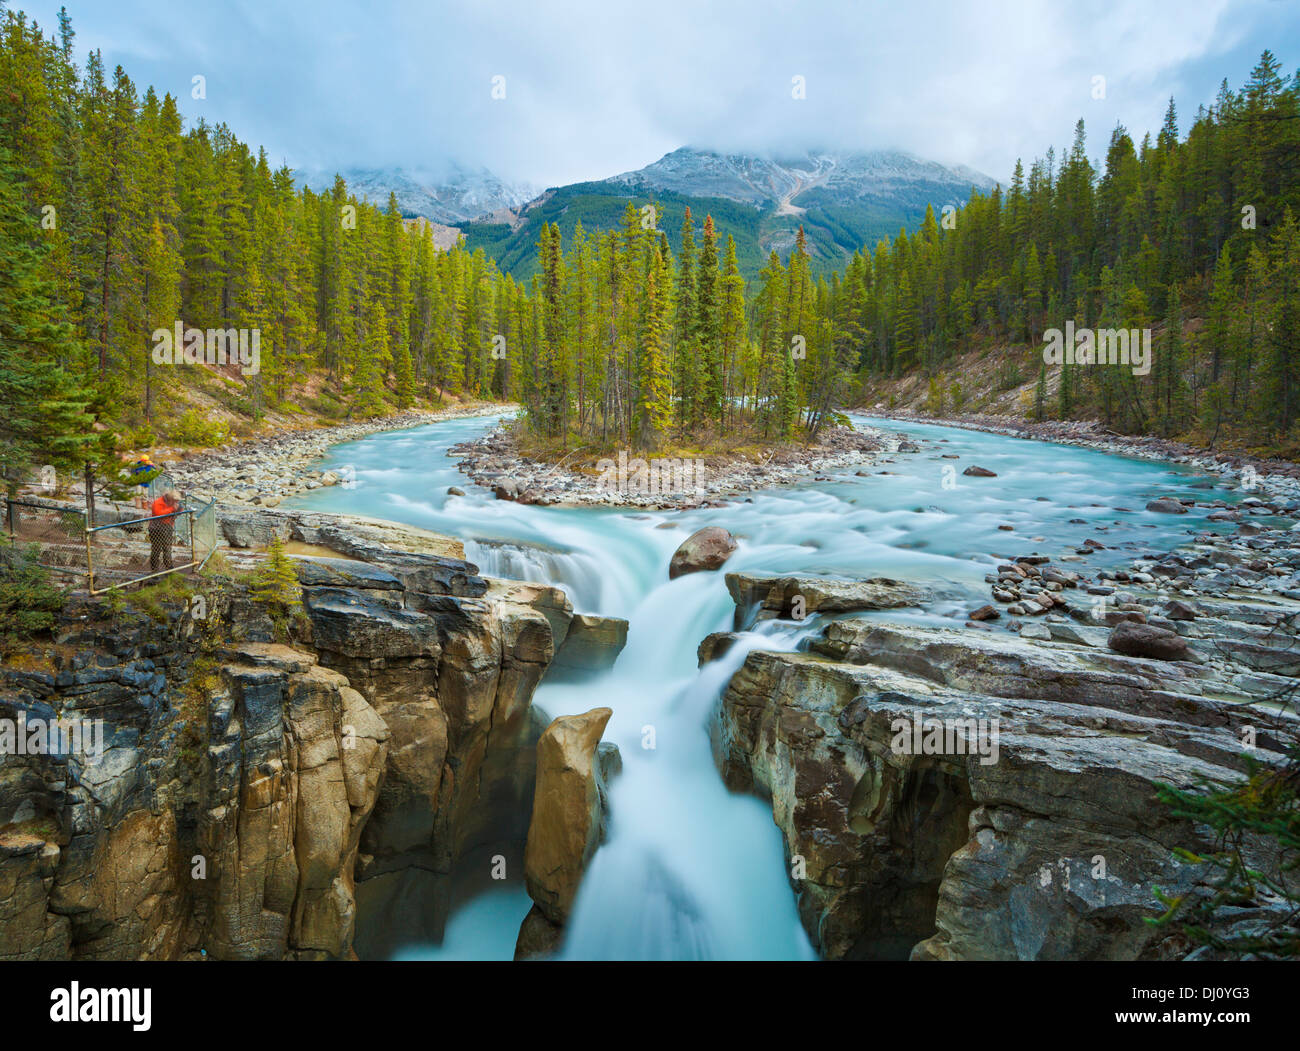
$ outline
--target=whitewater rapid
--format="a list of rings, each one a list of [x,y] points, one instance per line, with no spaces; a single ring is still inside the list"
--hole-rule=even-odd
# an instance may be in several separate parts
[[[984,577],[1004,558],[1036,551],[1059,559],[1092,535],[1108,546],[1087,561],[1090,570],[1174,546],[1205,526],[1204,508],[1176,517],[1141,510],[1156,496],[1208,495],[1191,487],[1206,480],[1189,469],[1041,442],[935,426],[857,418],[858,422],[910,434],[922,448],[858,472],[857,465],[825,480],[759,493],[721,508],[658,512],[543,507],[496,500],[457,471],[446,450],[495,426],[494,420],[471,417],[382,434],[334,447],[323,466],[350,469],[355,485],[318,490],[285,504],[396,520],[464,539],[467,557],[486,575],[543,581],[564,587],[577,610],[628,619],[628,643],[612,670],[580,684],[541,684],[533,702],[551,717],[607,706],[614,710],[604,737],[620,746],[624,770],[610,784],[610,836],[595,854],[576,899],[560,955],[572,959],[813,959],[815,955],[799,922],[781,842],[768,802],[726,790],[710,752],[709,726],[720,692],[751,648],[791,649],[822,624],[768,622],[704,669],[697,669],[696,646],[710,632],[731,629],[733,607],[721,573],[698,573],[668,581],[667,564],[682,539],[703,525],[724,525],[740,542],[726,570],[851,577],[893,576],[928,585],[936,597],[925,610],[889,611],[889,619],[950,625],[989,599]],[[508,959],[529,901],[517,879],[464,905],[450,919],[442,945],[408,947],[403,958]],[[995,471],[997,478],[971,478],[959,473],[973,464]]]

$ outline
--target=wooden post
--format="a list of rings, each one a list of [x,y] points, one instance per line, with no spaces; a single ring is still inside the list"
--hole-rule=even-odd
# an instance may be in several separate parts
[[[87,514],[86,525],[91,528],[96,524],[94,520],[95,515],[94,482],[93,465],[87,461],[84,465],[85,503]]]
[[[93,561],[92,552],[92,534],[88,523],[84,533],[87,568],[87,588],[88,594],[94,595]]]

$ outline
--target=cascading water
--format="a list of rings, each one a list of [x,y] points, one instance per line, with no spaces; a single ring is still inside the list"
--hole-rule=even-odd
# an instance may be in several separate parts
[[[604,737],[619,745],[625,767],[610,787],[610,835],[594,857],[576,899],[560,955],[574,959],[809,959],[814,954],[799,924],[780,839],[767,802],[727,791],[714,765],[708,732],[711,711],[731,675],[753,648],[790,649],[820,625],[768,622],[742,637],[723,658],[697,670],[695,649],[705,634],[730,627],[733,608],[720,573],[698,573],[668,581],[668,562],[685,535],[705,525],[723,525],[740,540],[726,570],[856,577],[888,575],[927,584],[937,597],[925,610],[889,611],[889,618],[948,624],[989,599],[984,577],[1003,558],[1036,550],[1057,558],[1093,535],[1108,546],[1087,561],[1090,571],[1149,550],[1165,550],[1206,526],[1203,509],[1178,517],[1142,511],[1152,497],[1188,495],[1200,476],[1183,469],[1069,447],[934,426],[865,421],[922,440],[922,450],[858,472],[849,468],[824,481],[760,493],[722,508],[670,513],[529,506],[495,499],[466,481],[445,454],[449,446],[488,430],[494,420],[462,419],[372,437],[332,449],[326,466],[351,467],[356,486],[318,490],[295,504],[396,520],[465,539],[468,558],[489,574],[564,586],[578,610],[629,619],[628,644],[611,671],[584,683],[542,683],[534,702],[551,717],[608,705],[614,712]],[[529,900],[517,884],[481,895],[451,917],[442,946],[410,949],[410,958],[508,958]],[[994,471],[997,478],[966,478],[959,471],[974,463]],[[458,483],[468,490],[463,497],[446,493]]]

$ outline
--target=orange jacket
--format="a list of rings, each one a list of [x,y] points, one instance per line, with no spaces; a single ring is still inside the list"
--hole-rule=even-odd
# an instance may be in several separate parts
[[[164,497],[161,496],[154,500],[151,506],[151,514],[156,517],[165,516],[163,520],[169,522],[174,522],[176,515],[180,508],[180,504],[169,504]]]

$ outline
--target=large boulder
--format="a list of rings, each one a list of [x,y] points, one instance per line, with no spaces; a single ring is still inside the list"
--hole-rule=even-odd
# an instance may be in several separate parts
[[[720,568],[737,549],[737,542],[727,530],[718,526],[709,526],[696,531],[681,544],[672,557],[669,568],[669,578],[674,579],[685,574]]]
[[[1108,641],[1109,648],[1128,656],[1147,658],[1165,661],[1195,660],[1186,640],[1174,632],[1156,626],[1130,621],[1122,621],[1114,627]]]
[[[623,619],[576,613],[572,618],[563,644],[559,646],[548,673],[549,679],[578,676],[610,669],[627,643],[628,622]]]
[[[508,501],[518,501],[522,492],[520,483],[516,480],[511,478],[502,478],[493,485],[493,492],[496,499]]]
[[[601,839],[601,790],[597,751],[601,735],[613,711],[608,708],[597,708],[580,715],[558,717],[543,733],[537,745],[536,788],[525,853],[525,878],[527,890],[547,920],[560,926],[566,921],[583,874]]]
[[[736,606],[735,625],[738,630],[748,627],[755,621],[775,618],[798,619],[816,613],[834,613],[885,609],[920,605],[926,597],[926,590],[908,583],[884,577],[857,581],[788,576],[784,577],[768,577],[728,572],[725,582]]]
[[[1188,509],[1183,503],[1176,499],[1170,498],[1160,498],[1146,503],[1146,510],[1153,512],[1179,514],[1187,513]]]

